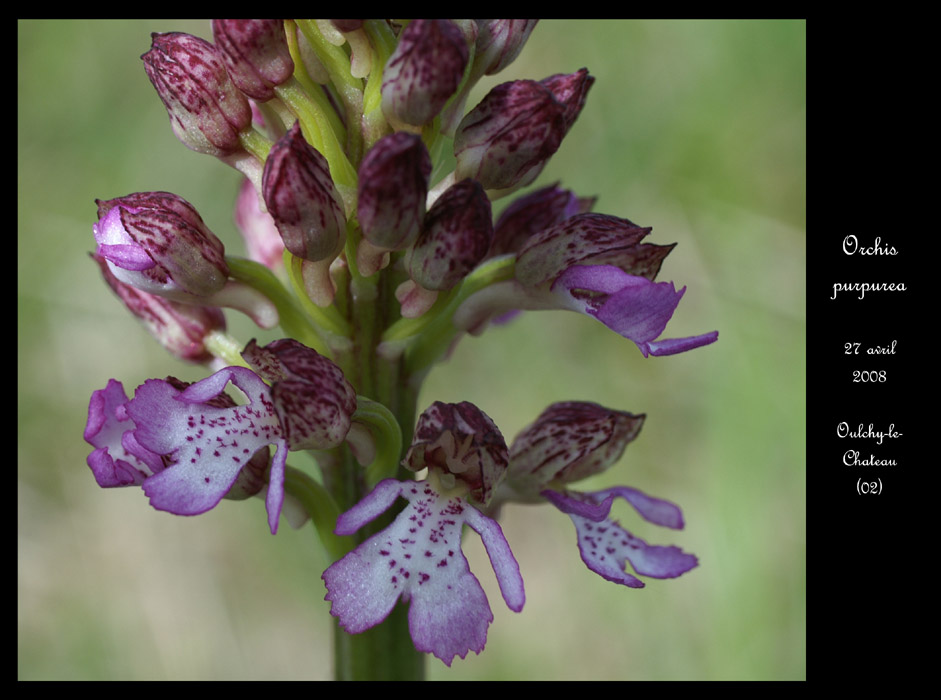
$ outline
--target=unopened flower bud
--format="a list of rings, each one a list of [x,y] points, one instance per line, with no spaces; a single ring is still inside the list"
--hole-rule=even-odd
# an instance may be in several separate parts
[[[217,49],[205,40],[183,33],[153,34],[152,49],[142,56],[147,74],[167,109],[174,132],[185,145],[195,151],[219,157],[225,157],[242,150],[238,133],[250,127],[252,119],[251,109],[245,96],[236,88]]]
[[[206,337],[212,332],[224,330],[226,326],[224,315],[220,308],[179,303],[137,289],[122,282],[116,278],[103,258],[93,255],[94,260],[99,264],[106,282],[133,315],[140,319],[157,341],[173,355],[185,361],[196,363],[207,363],[215,357],[205,348]]]
[[[286,40],[283,20],[217,20],[211,21],[214,40],[233,82],[240,90],[253,99],[264,101],[272,99],[275,95],[273,88],[289,80],[293,74],[294,66]]]
[[[371,254],[403,249],[411,245],[419,234],[426,209],[428,182],[432,167],[428,152],[419,136],[404,132],[398,132],[382,138],[366,153],[359,167],[357,213],[364,240],[360,247],[372,247]]]
[[[530,237],[577,214],[590,211],[596,198],[579,198],[573,192],[561,188],[555,184],[537,190],[515,200],[501,214],[494,227],[494,239],[488,255],[492,257],[518,251]]]
[[[475,72],[484,75],[492,75],[503,70],[518,56],[538,20],[522,20],[492,19],[490,20],[476,20],[479,28],[474,59]]]
[[[425,217],[421,233],[409,258],[409,272],[411,279],[425,289],[441,291],[455,287],[486,255],[493,237],[493,230],[491,205],[482,186],[476,180],[466,179],[453,185],[440,196]]]
[[[338,366],[315,351],[292,339],[280,339],[261,348],[252,340],[242,353],[243,357],[262,378],[271,383],[271,398],[291,450],[310,449],[329,449],[341,445],[350,429],[352,416],[356,409],[356,394]]]
[[[224,259],[224,247],[220,240],[207,228],[194,208],[182,198],[166,192],[135,193],[107,201],[97,200],[99,221],[93,227],[97,244],[97,255],[107,260],[109,269],[119,281],[146,292],[192,302],[192,297],[207,297],[221,290],[230,274]]]
[[[505,476],[508,462],[508,452],[504,438],[492,420],[481,410],[468,401],[455,404],[436,402],[419,416],[412,443],[402,464],[414,472],[426,468],[436,471],[444,488],[451,488],[460,482],[469,490],[471,496],[483,505],[489,502],[496,488]]]
[[[274,220],[286,248],[297,257],[311,261],[332,260],[342,249],[345,239],[346,223],[342,201],[333,182],[326,159],[304,140],[298,122],[272,147],[265,164],[262,182],[263,195],[268,211]]]
[[[466,115],[458,127],[454,143],[456,162],[455,177],[459,179],[470,177],[478,180],[487,190],[499,190],[527,185],[538,176],[548,158],[556,152],[566,131],[566,107],[556,99],[549,88],[535,81],[521,80],[501,84],[492,89],[477,106]]]
[[[383,111],[391,121],[420,127],[434,119],[457,89],[461,81],[470,54],[464,34],[456,24],[447,19],[427,20],[418,19],[410,22],[400,35],[398,42],[384,69],[381,91]]]
[[[638,436],[646,416],[609,409],[594,403],[573,401],[553,404],[543,411],[533,424],[524,429],[514,440],[510,449],[510,466],[507,477],[507,485],[521,497],[535,497],[551,482],[565,484],[577,481],[603,471],[620,459],[627,445]]]

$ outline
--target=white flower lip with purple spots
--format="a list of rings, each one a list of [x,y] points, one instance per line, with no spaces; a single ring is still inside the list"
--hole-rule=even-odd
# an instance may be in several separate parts
[[[624,498],[647,520],[658,525],[679,529],[683,527],[682,515],[678,506],[667,501],[651,497],[638,490],[627,487],[616,487],[596,492],[586,493],[570,491],[561,492],[546,490],[542,495],[559,510],[568,514],[575,525],[581,557],[589,569],[610,581],[634,588],[642,588],[645,584],[639,579],[624,570],[628,561],[639,575],[655,578],[675,578],[697,566],[699,561],[694,555],[684,552],[679,547],[650,545],[607,517],[615,498]]]
[[[229,367],[182,390],[165,380],[149,380],[138,388],[133,399],[127,401],[120,383],[112,380],[105,389],[93,393],[84,438],[96,448],[87,460],[100,486],[141,485],[155,508],[180,515],[196,515],[215,507],[236,483],[242,469],[251,462],[259,450],[273,444],[277,448],[271,463],[266,505],[270,530],[276,532],[284,494],[284,469],[288,448],[266,384],[253,371],[240,367]],[[218,400],[229,381],[241,390],[250,401],[238,406]]]
[[[421,482],[401,482],[391,479],[380,482],[370,494],[338,519],[336,534],[351,534],[387,510],[400,495],[410,503],[388,528],[368,539],[325,571],[322,576],[328,591],[325,599],[332,603],[331,612],[348,633],[359,633],[382,622],[400,598],[409,601],[409,629],[416,649],[432,653],[449,666],[455,656],[465,657],[470,650],[480,654],[485,645],[487,629],[494,618],[485,594],[461,550],[462,527],[465,523],[480,535],[490,558],[504,599],[511,610],[521,611],[525,602],[524,588],[518,565],[497,522],[485,516],[462,498],[442,493],[435,477]]]

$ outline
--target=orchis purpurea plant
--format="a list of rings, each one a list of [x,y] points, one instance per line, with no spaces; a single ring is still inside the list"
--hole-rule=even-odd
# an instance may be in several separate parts
[[[469,92],[481,77],[498,73],[516,58],[536,25],[534,20],[213,20],[213,42],[182,33],[155,34],[142,62],[178,137],[188,148],[217,158],[244,174],[235,216],[248,257],[231,256],[191,203],[170,192],[141,192],[99,201],[93,256],[109,286],[171,354],[207,368],[207,377],[190,385],[172,377],[148,380],[129,395],[114,378],[91,397],[84,438],[94,447],[87,462],[101,487],[140,485],[154,508],[183,516],[204,513],[224,499],[263,498],[272,535],[283,518],[294,528],[311,522],[332,562],[311,591],[329,601],[334,618],[337,678],[422,678],[426,653],[446,663],[484,649],[493,611],[461,548],[464,524],[481,536],[507,607],[519,613],[525,605],[524,575],[497,520],[505,503],[548,503],[572,518],[580,557],[591,572],[626,587],[643,588],[642,577],[674,578],[697,566],[697,558],[673,546],[648,545],[609,517],[613,501],[623,498],[650,523],[676,529],[684,527],[680,507],[627,486],[586,493],[568,485],[609,468],[638,435],[645,417],[583,401],[552,404],[509,445],[481,406],[435,402],[418,416],[417,396],[424,378],[460,338],[526,310],[565,309],[589,315],[635,343],[645,357],[682,353],[715,342],[717,331],[680,339],[660,339],[685,290],[655,279],[673,246],[645,242],[650,230],[618,216],[593,213],[594,201],[552,184],[516,196],[535,180],[576,122],[595,80],[587,70],[499,84],[468,110]],[[223,311],[233,309],[284,337],[264,345],[229,334]],[[320,469],[314,475],[292,464],[292,452],[312,452]],[[513,197],[495,219],[492,203]]]

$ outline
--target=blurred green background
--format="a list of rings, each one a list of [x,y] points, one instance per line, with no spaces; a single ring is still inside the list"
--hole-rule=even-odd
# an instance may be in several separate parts
[[[654,544],[676,544],[700,557],[701,566],[678,579],[631,591],[603,580],[582,566],[570,520],[550,507],[508,507],[501,522],[525,577],[528,600],[520,615],[506,610],[478,538],[468,535],[465,551],[495,610],[486,650],[448,668],[429,656],[429,676],[438,679],[803,679],[805,675],[805,24],[801,21],[544,21],[538,25],[521,57],[505,72],[482,81],[477,96],[499,82],[588,68],[597,79],[582,115],[536,185],[560,181],[581,195],[598,195],[596,210],[654,227],[651,242],[678,244],[659,276],[689,288],[665,336],[676,337],[720,329],[719,343],[684,355],[644,359],[635,346],[586,316],[538,311],[460,343],[451,360],[432,371],[421,402],[472,400],[493,418],[509,440],[551,401],[582,399],[649,415],[644,430],[619,464],[582,486],[632,485],[682,505],[688,527],[679,533],[645,524],[622,503],[614,511],[626,527]],[[82,437],[89,395],[115,376],[130,390],[146,379],[174,374],[190,381],[206,376],[201,368],[184,366],[158,347],[106,288],[90,259],[95,200],[143,190],[170,190],[190,200],[234,254],[243,254],[231,215],[239,175],[213,159],[190,151],[177,141],[140,62],[152,31],[186,31],[210,39],[209,22],[145,21],[24,21],[19,23],[18,144],[18,674],[20,679],[327,679],[331,673],[331,623],[319,575],[324,566],[310,529],[268,535],[262,501],[230,502],[194,519],[153,511],[139,489],[100,490],[84,462],[89,449]],[[254,334],[250,325],[230,314],[232,329],[244,341]]]

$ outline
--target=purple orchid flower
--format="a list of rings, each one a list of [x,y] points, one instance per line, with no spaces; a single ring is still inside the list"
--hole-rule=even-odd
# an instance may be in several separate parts
[[[712,343],[718,338],[718,331],[684,338],[659,340],[685,292],[685,287],[677,292],[672,282],[654,282],[663,261],[674,246],[642,243],[652,228],[641,227],[626,219],[595,213],[580,213],[569,217],[531,236],[523,242],[516,255],[515,279],[495,284],[468,299],[455,314],[455,326],[466,331],[481,328],[487,321],[514,309],[567,309],[591,315],[619,334],[633,341],[645,357],[676,354]]]
[[[384,480],[367,496],[338,519],[336,534],[350,535],[388,510],[400,495],[409,503],[388,528],[369,538],[322,573],[332,613],[347,632],[356,634],[383,622],[399,599],[409,601],[409,630],[417,650],[433,653],[449,667],[455,656],[465,657],[470,650],[480,654],[485,645],[487,629],[494,618],[485,594],[461,550],[462,529],[465,524],[481,535],[507,606],[518,613],[525,603],[525,592],[518,565],[497,522],[479,511],[507,470],[507,447],[498,429],[484,413],[470,403],[446,404],[436,402],[422,415],[404,465],[413,470],[428,468],[428,479],[416,482]]]
[[[652,497],[634,488],[622,486],[591,492],[570,491],[565,485],[603,471],[620,459],[627,446],[640,432],[646,416],[611,410],[590,402],[563,402],[550,405],[534,422],[517,436],[510,450],[510,463],[507,478],[495,501],[548,502],[570,517],[576,529],[580,554],[587,567],[607,580],[634,588],[644,587],[644,582],[624,570],[628,561],[638,575],[656,578],[675,578],[697,566],[699,559],[674,546],[654,546],[633,535],[609,517],[611,506],[618,497],[632,505],[645,520],[671,529],[682,529],[684,525],[681,509],[671,502]]]
[[[133,399],[128,400],[120,383],[112,379],[105,389],[92,393],[84,438],[95,448],[87,460],[100,487],[141,485],[155,508],[180,515],[197,515],[215,507],[223,497],[241,499],[260,491],[269,461],[269,444],[276,447],[267,481],[266,505],[270,530],[275,535],[283,505],[286,458],[289,450],[334,448],[342,443],[349,432],[356,405],[356,395],[337,365],[295,340],[283,339],[260,348],[253,340],[242,354],[257,372],[243,367],[228,367],[191,386],[174,378],[149,380],[137,388]],[[238,406],[224,391],[230,381],[249,401]]]
[[[250,465],[249,481],[258,481],[258,472],[268,467],[268,445],[276,445],[276,453],[271,461],[266,504],[271,532],[276,533],[284,495],[284,472],[288,446],[266,384],[251,370],[240,367],[228,367],[199,382],[187,386],[178,380],[149,380],[137,388],[133,399],[128,400],[120,383],[112,379],[105,389],[93,392],[84,437],[96,449],[88,456],[88,463],[100,487],[141,485],[154,508],[180,515],[196,515],[212,509],[235,487],[239,498],[239,477],[244,468]],[[237,405],[222,392],[230,381],[248,397],[247,405]]]

